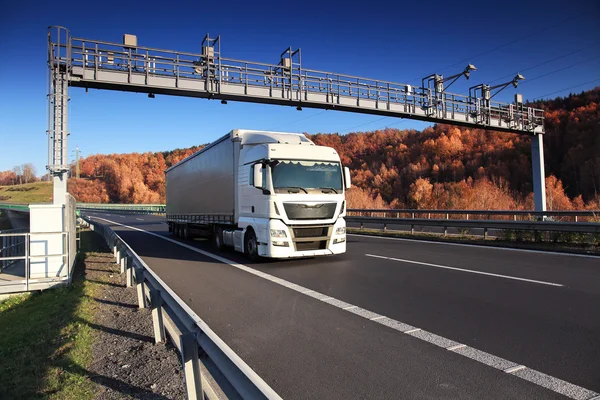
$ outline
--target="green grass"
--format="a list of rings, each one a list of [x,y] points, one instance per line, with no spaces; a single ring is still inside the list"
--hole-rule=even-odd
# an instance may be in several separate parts
[[[91,360],[92,354],[93,332],[89,324],[93,318],[92,297],[101,284],[86,281],[81,277],[85,255],[79,257],[76,268],[78,273],[70,287],[48,290],[35,294],[28,294],[12,297],[0,303],[0,399],[80,399],[93,398],[95,391],[95,385],[89,378],[86,369]],[[82,234],[82,244],[84,252],[89,244],[84,238],[89,235]]]
[[[0,186],[0,203],[30,204],[35,203],[48,203],[52,202],[53,189],[52,182],[38,182],[29,184],[6,186]]]

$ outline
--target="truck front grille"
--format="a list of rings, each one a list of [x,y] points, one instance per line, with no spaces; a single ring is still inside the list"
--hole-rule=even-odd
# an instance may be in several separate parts
[[[287,215],[290,220],[325,219],[333,219],[337,207],[337,203],[324,203],[313,205],[294,203],[283,203],[284,209]]]

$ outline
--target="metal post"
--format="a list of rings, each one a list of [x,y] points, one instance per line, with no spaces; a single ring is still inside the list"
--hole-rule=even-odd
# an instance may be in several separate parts
[[[27,232],[25,235],[25,257],[24,261],[25,265],[25,271],[26,287],[26,291],[29,291],[29,277],[30,273],[29,268],[29,240],[29,235]]]
[[[128,258],[127,260],[126,267],[126,283],[127,287],[132,287],[133,283],[133,266],[132,259]]]
[[[484,239],[485,241],[488,237],[488,228],[484,228]]]
[[[159,290],[154,289],[150,291],[151,305],[153,324],[154,329],[155,343],[160,343],[165,341],[165,330],[162,313],[162,302]]]
[[[126,254],[121,258],[120,263],[120,267],[121,271],[119,272],[124,273],[126,270],[127,257]]]
[[[203,393],[200,368],[198,354],[198,344],[195,337],[192,333],[185,333],[180,336],[180,346],[187,394],[187,398],[190,400],[199,400],[204,398]]]
[[[49,80],[48,103],[48,152],[49,156],[47,168],[53,176],[53,204],[65,204],[65,196],[67,192],[67,173],[69,169],[68,162],[67,142],[68,132],[68,84],[71,60],[71,46],[69,30],[61,27],[51,27],[48,33],[48,62],[50,79]]]
[[[447,235],[447,228],[448,227],[444,226],[443,236],[446,237]]]
[[[533,177],[534,197],[535,211],[540,212],[545,212],[546,210],[545,172],[544,167],[543,138],[543,134],[537,134],[532,136],[531,143],[532,163]]]
[[[410,232],[412,236],[414,233],[414,224],[411,224],[411,229]]]
[[[139,308],[146,308],[147,304],[146,305],[145,290],[144,285],[143,270],[140,268],[136,268],[135,271],[135,277],[136,285],[138,300],[138,304]]]

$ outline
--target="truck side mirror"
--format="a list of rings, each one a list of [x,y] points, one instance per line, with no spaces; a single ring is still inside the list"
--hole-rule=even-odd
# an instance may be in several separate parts
[[[262,170],[262,166],[259,162],[259,164],[254,164],[253,169],[254,187],[259,188],[263,188],[263,181],[262,176],[263,178]]]
[[[351,188],[351,180],[350,171],[348,167],[344,167],[344,174],[345,188],[347,189]]]

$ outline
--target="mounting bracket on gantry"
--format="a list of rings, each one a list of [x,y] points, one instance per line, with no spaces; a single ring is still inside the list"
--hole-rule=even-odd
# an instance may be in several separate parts
[[[218,87],[216,87],[216,81],[222,78],[222,72],[217,74],[217,71],[221,71],[221,45],[220,34],[215,38],[211,38],[208,32],[201,43],[202,53],[199,60],[193,62],[194,68],[194,73],[206,79],[207,91],[218,91]]]
[[[427,101],[426,106],[432,115],[434,111],[433,108],[444,101],[443,100],[442,96],[446,89],[447,89],[461,77],[464,76],[468,81],[471,71],[475,71],[478,69],[472,64],[468,64],[462,72],[446,77],[442,75],[434,74],[428,76],[422,79],[422,91],[427,97]],[[447,81],[451,81],[448,85],[444,86]]]

